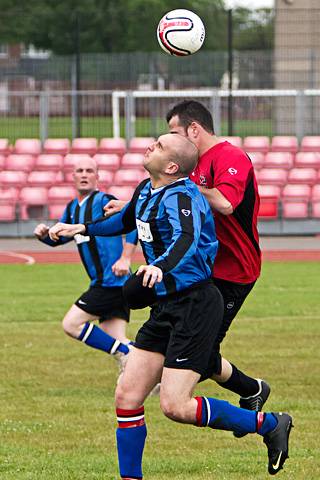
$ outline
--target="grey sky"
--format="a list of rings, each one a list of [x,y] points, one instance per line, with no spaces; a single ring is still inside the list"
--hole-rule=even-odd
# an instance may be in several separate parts
[[[274,7],[275,0],[225,0],[225,4],[227,8],[231,8],[235,7],[240,6],[246,7],[251,9],[256,8],[270,7]]]

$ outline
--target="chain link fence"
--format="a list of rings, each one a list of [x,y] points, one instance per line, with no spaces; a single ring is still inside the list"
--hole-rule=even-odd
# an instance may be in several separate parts
[[[129,137],[133,128],[128,123],[128,115],[130,92],[145,92],[146,98],[134,96],[135,121],[129,120],[137,135],[158,134],[163,127],[163,116],[169,105],[168,99],[160,99],[160,92],[189,90],[188,97],[200,91],[210,90],[217,100],[214,114],[220,134],[247,135],[260,135],[293,134],[300,138],[302,134],[314,135],[320,131],[319,100],[317,91],[320,87],[320,45],[318,31],[320,8],[298,8],[300,0],[293,4],[274,10],[252,13],[250,17],[241,15],[237,12],[209,10],[206,17],[215,19],[214,35],[207,31],[207,48],[192,56],[183,58],[170,57],[159,50],[154,52],[106,53],[82,53],[70,55],[54,55],[49,52],[25,52],[18,48],[0,52],[0,116],[1,136],[9,138],[11,142],[20,137],[45,137],[110,136],[114,133],[112,92],[122,91],[126,92],[119,105],[121,122],[119,134]],[[75,51],[80,52],[85,45],[80,33]],[[265,29],[257,32],[256,16]],[[248,37],[248,26],[244,20],[252,22],[251,36]],[[159,91],[157,99],[147,95],[151,91]],[[214,39],[220,37],[220,50],[216,49]],[[252,90],[266,90],[265,94],[256,95]],[[314,90],[314,95],[306,95],[305,90]],[[273,89],[278,90],[275,95],[267,95]],[[251,50],[239,50],[244,44]],[[266,31],[270,37],[266,44]],[[288,96],[288,90],[294,92]]]

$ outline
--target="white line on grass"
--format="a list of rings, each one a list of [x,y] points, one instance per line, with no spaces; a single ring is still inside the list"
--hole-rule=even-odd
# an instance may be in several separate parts
[[[32,265],[36,263],[34,257],[28,255],[15,252],[5,251],[0,251],[0,255],[4,255],[16,258],[20,258],[24,260],[26,265]]]

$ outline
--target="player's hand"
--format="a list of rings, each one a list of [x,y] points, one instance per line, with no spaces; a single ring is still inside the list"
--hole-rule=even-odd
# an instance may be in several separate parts
[[[48,226],[42,223],[39,223],[34,230],[34,234],[38,239],[42,240],[48,236],[49,228]]]
[[[155,266],[151,265],[141,265],[138,270],[137,269],[136,275],[140,275],[144,273],[142,285],[145,287],[149,286],[147,287],[151,288],[153,287],[155,283],[159,283],[162,281],[163,277],[163,273],[161,269]]]
[[[117,276],[124,276],[129,274],[130,270],[130,266],[131,264],[130,259],[129,259],[126,257],[121,257],[113,264],[112,268],[112,272]]]
[[[103,208],[105,212],[104,215],[105,217],[109,217],[121,211],[124,206],[125,206],[127,202],[120,200],[111,200]]]
[[[60,237],[73,237],[77,234],[83,234],[85,231],[85,225],[81,224],[67,224],[59,222],[49,229],[49,235],[52,241],[58,241]]]

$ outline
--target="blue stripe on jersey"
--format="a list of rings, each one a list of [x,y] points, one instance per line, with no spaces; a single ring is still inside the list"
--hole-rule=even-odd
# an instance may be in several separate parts
[[[150,181],[143,181],[136,190],[130,203],[118,214],[108,219],[87,225],[87,233],[94,235],[114,235],[115,233],[132,231],[135,217],[139,237],[142,247],[146,262],[160,267],[164,273],[164,280],[155,286],[158,297],[186,289],[193,284],[211,277],[213,264],[218,245],[211,209],[206,199],[199,191],[195,184],[188,179],[183,179],[159,189],[152,190]]]
[[[129,276],[118,277],[113,274],[111,267],[121,256],[123,248],[122,236],[102,237],[88,237],[80,235],[75,238],[80,256],[83,264],[91,280],[91,285],[98,285],[106,287],[119,287],[123,285]],[[79,205],[78,200],[74,199],[66,208],[60,220],[65,223],[84,223],[102,218],[104,213],[103,208],[113,197],[97,190],[90,195]],[[58,245],[70,239],[62,239],[58,242],[52,242],[49,238],[44,241],[50,245]],[[130,244],[130,238],[134,239],[135,235],[133,232],[128,240]],[[132,243],[136,243],[133,239]]]

